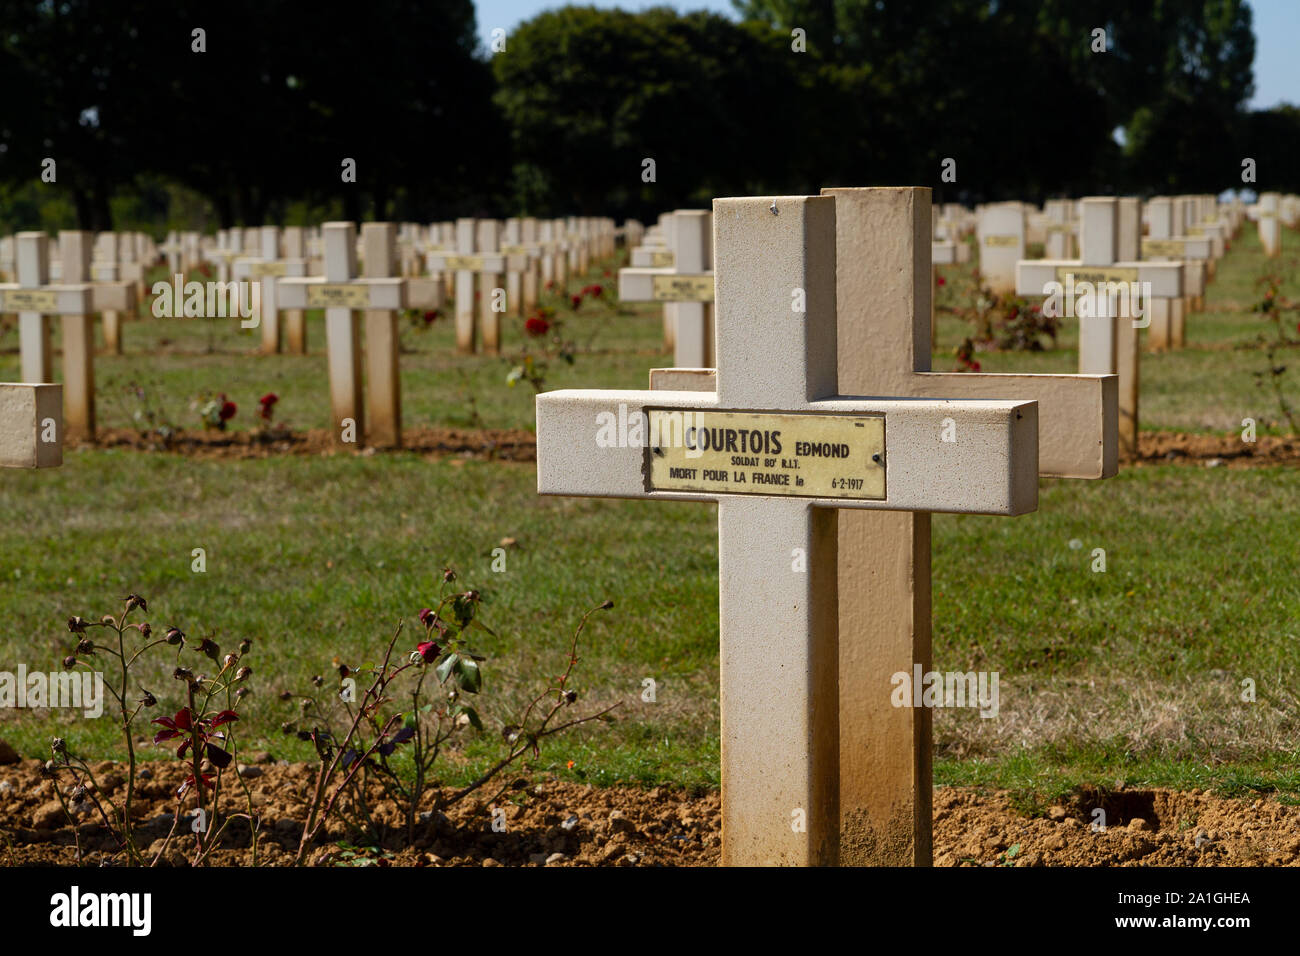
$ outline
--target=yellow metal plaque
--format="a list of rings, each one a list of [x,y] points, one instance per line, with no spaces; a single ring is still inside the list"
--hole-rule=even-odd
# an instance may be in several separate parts
[[[287,262],[264,261],[262,262],[255,262],[250,264],[250,276],[254,278],[267,277],[282,277],[287,275]]]
[[[984,245],[990,247],[1011,247],[1018,246],[1021,242],[1021,237],[1017,235],[987,235],[983,237]]]
[[[1199,237],[1204,236],[1204,230],[1202,226],[1192,226],[1187,229],[1188,236]]]
[[[1086,282],[1095,284],[1112,283],[1130,283],[1138,281],[1138,268],[1127,268],[1080,266],[1063,266],[1056,269],[1057,280],[1061,282],[1067,282],[1067,276],[1072,276],[1075,284]]]
[[[1184,242],[1179,239],[1163,239],[1143,238],[1142,243],[1142,252],[1145,257],[1162,256],[1176,258],[1182,258],[1184,254]]]
[[[445,269],[451,271],[459,270],[470,271],[482,271],[484,261],[482,256],[457,256],[445,256]]]
[[[884,416],[762,413],[648,409],[649,431],[646,453],[646,474],[648,490],[705,492],[709,493],[875,500],[885,499]]]
[[[670,251],[655,251],[650,254],[650,266],[658,268],[667,267],[672,267],[674,264],[674,254]]]
[[[38,312],[46,314],[56,313],[57,309],[57,293],[52,290],[24,290],[6,291],[3,296],[5,306],[4,311],[15,312]]]
[[[505,244],[500,247],[501,254],[506,255],[515,255],[528,254],[529,250],[525,245],[519,244]]]
[[[322,285],[307,285],[307,304],[309,308],[336,308],[365,309],[369,307],[369,295],[366,287],[358,285]]]
[[[1063,232],[1071,231],[1071,227],[1069,223],[1051,222],[1046,225],[1046,231],[1050,233]]]
[[[710,275],[683,275],[656,276],[652,277],[652,299],[656,301],[679,302],[712,302],[714,298],[714,277]]]

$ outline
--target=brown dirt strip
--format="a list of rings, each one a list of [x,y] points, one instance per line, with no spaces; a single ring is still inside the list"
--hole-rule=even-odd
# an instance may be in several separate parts
[[[938,866],[1300,866],[1300,808],[1268,799],[1236,800],[1201,791],[1083,789],[1054,806],[1028,812],[1018,809],[1012,793],[939,787],[934,798],[934,857]],[[408,845],[401,834],[398,808],[375,793],[374,818],[394,829],[363,857],[380,866],[714,866],[720,858],[720,804],[717,792],[693,793],[673,788],[595,787],[551,781],[530,785],[498,803],[505,808],[505,830],[493,831],[489,808],[476,804],[454,806],[443,820],[425,819]],[[0,767],[0,865],[72,865],[77,861],[74,835],[37,760]],[[300,832],[304,803],[314,781],[312,766],[276,762],[264,753],[245,773],[262,825],[258,863],[288,866]],[[175,809],[174,793],[186,770],[178,763],[147,762],[148,778],[140,781],[136,804],[141,842],[160,852]],[[313,865],[356,865],[339,843],[350,836],[337,826],[308,856]],[[98,863],[113,847],[103,830],[87,815],[78,830],[87,863]],[[249,865],[248,831],[231,826],[231,848],[218,851],[213,861],[220,865]],[[124,767],[105,761],[91,765],[98,780],[120,802]],[[179,839],[165,853],[161,865],[185,865],[186,840]],[[223,805],[236,813],[245,801],[235,786]]]

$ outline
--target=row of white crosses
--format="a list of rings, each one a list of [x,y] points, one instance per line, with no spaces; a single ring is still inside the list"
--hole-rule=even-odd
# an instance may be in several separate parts
[[[1111,376],[933,374],[929,366],[931,208],[929,189],[831,189],[822,196],[714,200],[717,368],[653,372],[650,391],[557,391],[537,397],[538,487],[545,494],[712,501],[718,504],[722,731],[723,861],[728,864],[929,863],[931,852],[929,713],[923,708],[893,708],[891,674],[929,668],[929,513],[935,511],[1013,515],[1035,510],[1038,473],[1100,478],[1115,473],[1116,379]]]
[[[52,383],[52,345],[48,319],[53,316],[61,317],[63,376],[66,395],[66,437],[86,441],[94,438],[96,426],[94,386],[94,314],[122,313],[134,309],[135,291],[133,282],[91,281],[92,232],[62,231],[59,236],[62,283],[50,283],[49,238],[42,232],[22,232],[16,238],[16,283],[0,284],[0,312],[17,312],[19,321],[21,379],[28,384]]]

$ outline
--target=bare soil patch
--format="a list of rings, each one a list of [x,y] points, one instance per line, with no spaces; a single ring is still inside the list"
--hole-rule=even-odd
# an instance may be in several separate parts
[[[1025,810],[1011,792],[942,787],[935,792],[935,864],[941,866],[1300,866],[1300,809],[1270,799],[1236,800],[1201,791],[1083,789],[1054,807]],[[505,830],[493,831],[491,809],[480,804],[456,805],[445,818],[426,813],[409,844],[404,838],[397,806],[376,798],[375,818],[388,826],[378,840],[362,840],[339,825],[308,853],[308,863],[320,866],[711,866],[719,863],[721,842],[720,799],[716,792],[694,793],[674,788],[595,787],[551,780],[532,784],[504,801]],[[0,865],[75,865],[79,836],[85,862],[95,866],[113,847],[103,828],[87,815],[74,833],[35,759],[0,767]],[[253,763],[248,782],[261,823],[259,864],[290,865],[314,771],[307,764]],[[175,790],[186,771],[178,764],[150,762],[139,789],[137,826],[145,847],[163,838],[172,827]],[[250,865],[249,830],[241,824],[227,836],[232,846],[214,855],[216,865]],[[123,766],[105,761],[91,767],[120,797]],[[158,865],[185,865],[186,840],[178,836]],[[235,787],[227,807],[236,809],[243,799]],[[1104,831],[1090,826],[1104,818]]]
[[[1244,442],[1237,432],[1225,435],[1173,432],[1140,432],[1139,437],[1139,456],[1132,464],[1141,465],[1164,464],[1185,464],[1206,467],[1248,468],[1287,464],[1300,464],[1300,440],[1287,437],[1262,435],[1254,442]]]
[[[354,450],[336,444],[331,431],[324,429],[302,431],[276,430],[267,432],[247,431],[182,431],[166,439],[131,429],[102,429],[94,442],[80,442],[80,447],[118,448],[143,452],[166,453],[205,459],[255,459],[289,455],[317,456],[374,454],[382,450],[365,445]],[[418,426],[404,429],[402,451],[428,457],[457,457],[490,460],[535,461],[535,434],[524,429],[465,429]]]

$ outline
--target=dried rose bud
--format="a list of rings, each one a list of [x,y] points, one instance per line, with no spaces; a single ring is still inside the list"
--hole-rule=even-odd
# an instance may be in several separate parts
[[[88,638],[82,638],[79,642],[76,648],[76,653],[80,655],[89,656],[94,656],[95,644]]]
[[[78,784],[73,790],[71,794],[72,798],[76,801],[80,801],[87,795],[87,789],[84,784]]]
[[[41,767],[41,776],[53,776],[57,768],[57,764],[51,760],[45,762]]]
[[[101,619],[101,623],[107,625],[111,626],[115,626],[115,618],[111,615],[104,615]]]
[[[236,701],[241,700],[246,696],[251,693],[251,688],[243,687],[237,690],[235,694]]]
[[[174,646],[180,645],[184,639],[184,634],[178,627],[170,626],[165,635],[165,639],[168,644]]]
[[[608,599],[600,605],[600,609],[612,609],[615,603],[611,600]]]
[[[352,673],[351,669],[345,664],[340,664],[338,667],[338,671],[340,678],[345,679],[349,677]]]
[[[183,667],[177,667],[173,673],[173,677],[178,680],[183,680],[189,682],[194,682],[194,675],[190,669]]]
[[[223,659],[223,670],[233,667],[238,661],[237,655],[233,654],[227,654]]]
[[[447,692],[447,697],[450,702],[454,702],[459,698],[459,694],[458,689],[452,688]]]
[[[157,703],[155,696],[150,692],[146,690],[142,690],[143,695],[139,701],[145,708],[149,708],[154,707]]]
[[[75,616],[68,619],[68,629],[74,633],[84,633],[89,623],[79,616]]]
[[[283,691],[279,696],[279,700],[287,702],[293,698],[293,694],[288,691]]]
[[[562,695],[567,704],[572,704],[577,700],[578,696],[577,691],[569,690]]]
[[[139,626],[139,630],[142,636],[147,639],[151,636],[152,630],[151,626],[148,622],[144,622]]]
[[[251,639],[245,638],[238,644],[238,653],[242,656],[250,652],[253,643]]]
[[[59,754],[66,753],[66,741],[60,737],[56,737],[52,739],[51,746],[52,753]]]
[[[319,688],[324,686],[324,680],[322,676],[316,675],[311,678],[311,682],[315,687]]]
[[[300,701],[300,710],[305,713],[310,709],[312,703],[311,700],[305,698]]]
[[[63,659],[63,665],[66,669],[70,669],[76,666],[78,662],[77,657],[70,655]]]
[[[143,610],[147,611],[147,604],[144,598],[136,594],[132,593],[127,595],[125,599],[127,612],[137,607]]]
[[[280,726],[281,732],[287,735],[292,734],[296,732],[294,725],[290,722],[283,722]]]
[[[252,671],[250,667],[246,666],[242,666],[236,673],[236,681],[244,681],[252,675]]]
[[[215,662],[218,660],[219,648],[216,642],[208,638],[203,638],[197,650]]]
[[[453,569],[448,568],[444,568],[443,571],[444,582],[451,582],[455,581],[457,576]]]

